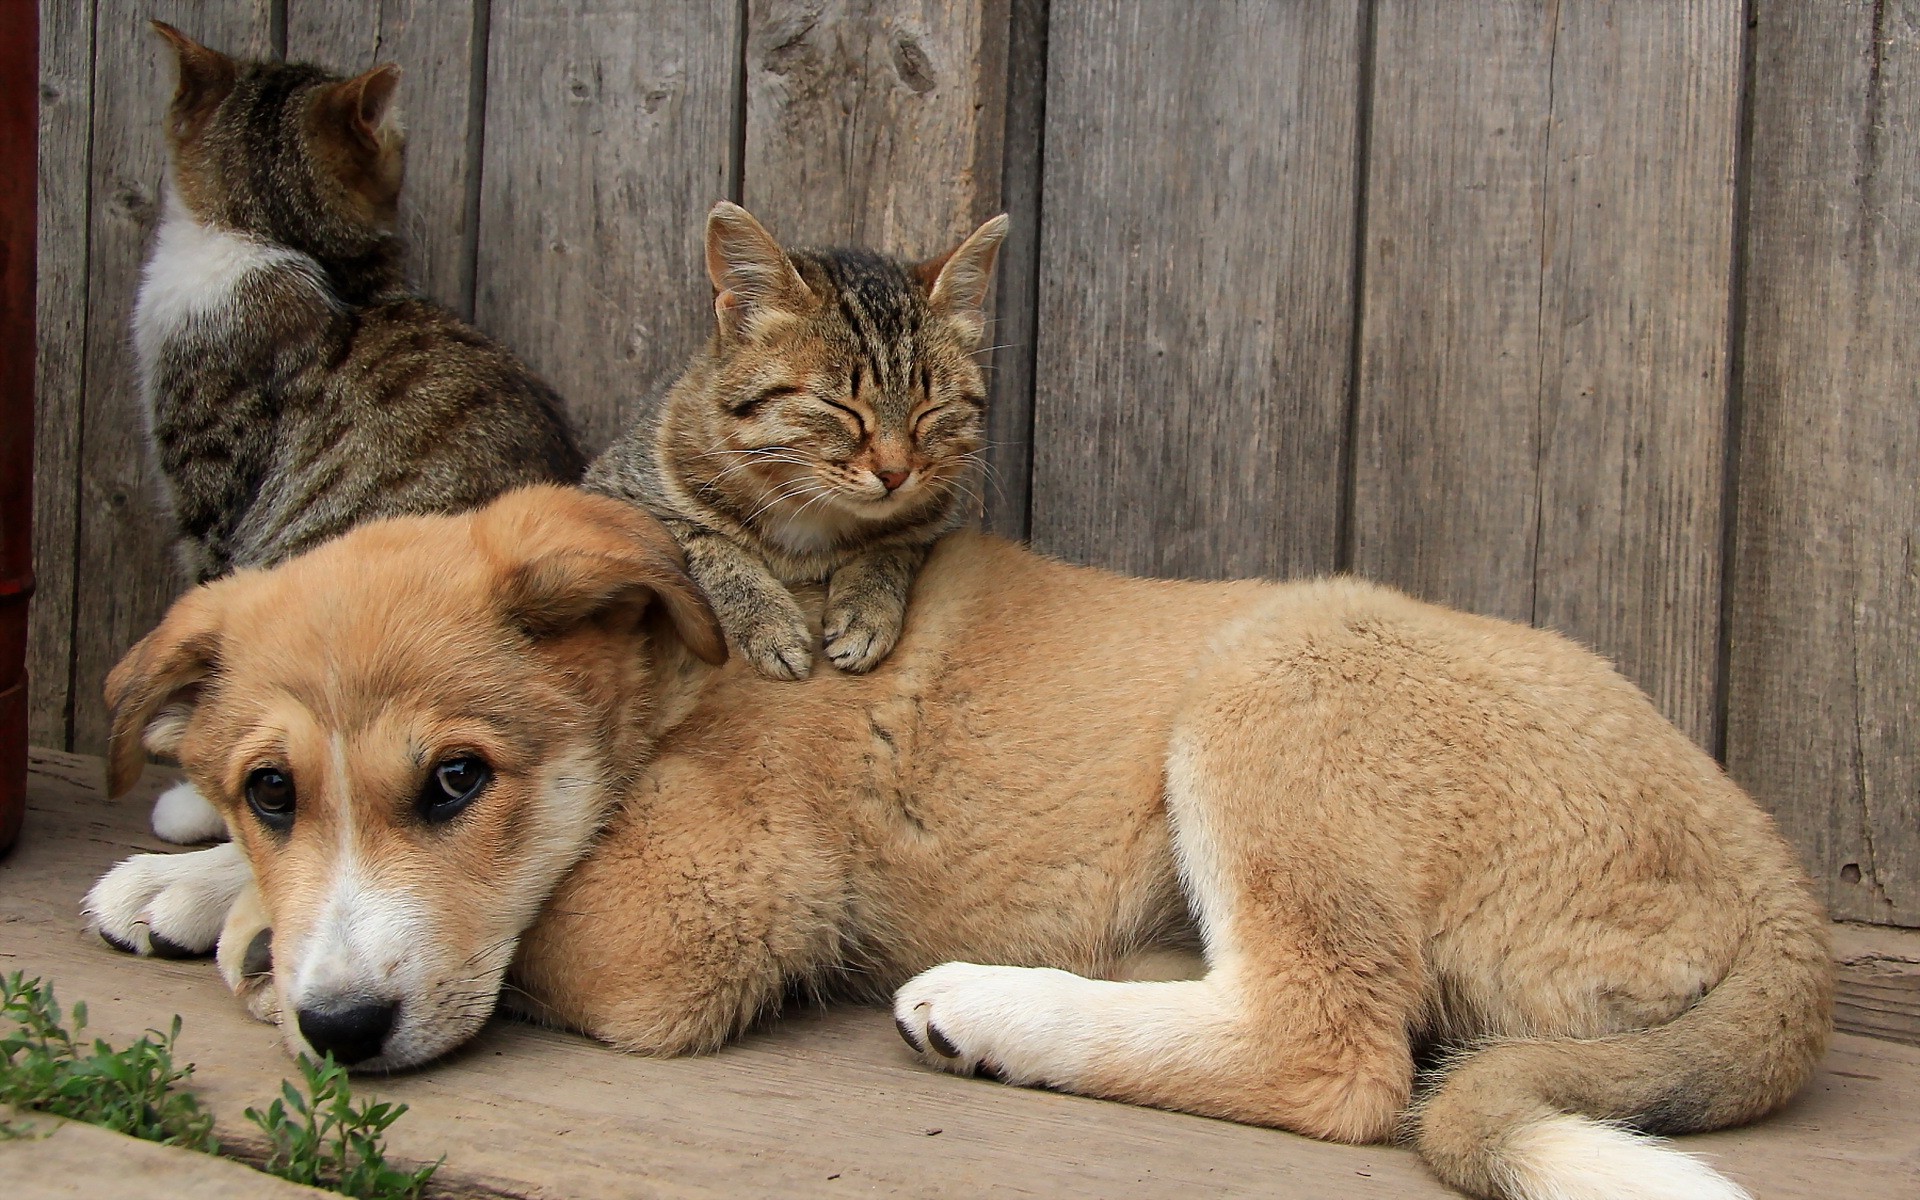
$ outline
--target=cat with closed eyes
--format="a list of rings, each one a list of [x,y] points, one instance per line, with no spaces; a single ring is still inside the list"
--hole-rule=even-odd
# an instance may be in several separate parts
[[[909,590],[931,544],[963,519],[984,442],[985,383],[979,362],[991,268],[1008,221],[994,216],[947,255],[916,263],[865,250],[785,250],[746,210],[723,201],[709,213],[705,257],[714,289],[716,328],[707,346],[645,417],[589,469],[586,487],[644,506],[678,538],[734,649],[766,676],[795,680],[811,673],[814,647],[808,624],[787,584],[824,583],[823,653],[840,670],[865,673],[882,662],[901,636]]]
[[[554,391],[503,347],[409,287],[404,276],[404,246],[395,229],[405,144],[394,101],[400,71],[388,64],[348,79],[311,65],[235,60],[155,21],[178,63],[178,86],[165,119],[169,161],[162,216],[145,264],[132,321],[138,380],[151,448],[164,476],[177,533],[176,554],[188,583],[200,583],[243,567],[270,566],[374,517],[461,511],[523,484],[577,482],[586,465]],[[210,808],[190,790],[161,797],[154,829],[170,841],[198,841],[222,832]]]

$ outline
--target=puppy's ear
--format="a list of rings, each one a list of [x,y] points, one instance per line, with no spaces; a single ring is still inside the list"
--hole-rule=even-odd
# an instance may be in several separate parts
[[[706,229],[705,252],[709,274],[716,293],[715,310],[721,333],[728,337],[751,337],[777,322],[781,316],[801,315],[811,310],[817,300],[777,241],[746,209],[723,200],[710,210]]]
[[[984,337],[988,289],[997,252],[1008,230],[1008,217],[1003,213],[986,221],[954,250],[943,256],[918,264],[915,269],[916,276],[929,293],[929,303],[934,310],[945,314],[962,326],[972,342],[977,345]]]
[[[727,649],[720,625],[705,595],[688,574],[681,549],[658,520],[636,507],[614,499],[560,487],[535,487],[506,494],[477,516],[494,546],[514,549],[498,591],[506,619],[536,637],[555,637],[597,617],[626,610],[637,614],[656,602],[666,614],[680,639],[701,659],[715,666],[726,661]]]
[[[175,757],[196,703],[199,687],[217,670],[220,642],[217,602],[210,589],[201,586],[175,603],[157,628],[135,645],[108,674],[104,695],[111,714],[107,761],[109,796],[120,796],[138,780],[145,762],[143,750]]]
[[[176,58],[178,80],[171,113],[176,133],[182,136],[190,135],[230,92],[237,77],[237,67],[234,60],[193,40],[169,24],[155,19],[150,26],[171,46]]]

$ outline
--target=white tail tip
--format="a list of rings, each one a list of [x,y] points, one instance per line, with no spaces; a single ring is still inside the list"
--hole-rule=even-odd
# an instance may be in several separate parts
[[[1662,1140],[1579,1116],[1557,1115],[1524,1126],[1511,1135],[1499,1158],[1508,1193],[1515,1200],[1754,1200],[1748,1192],[1695,1157],[1677,1150]]]

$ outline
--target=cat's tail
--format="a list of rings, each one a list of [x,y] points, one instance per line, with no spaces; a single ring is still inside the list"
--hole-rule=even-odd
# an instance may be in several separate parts
[[[1443,1180],[1475,1196],[1522,1200],[1746,1200],[1749,1194],[1700,1160],[1648,1135],[1705,1131],[1750,1122],[1781,1104],[1808,1079],[1831,1032],[1833,977],[1824,918],[1798,889],[1784,889],[1747,935],[1726,976],[1694,1006],[1663,1026],[1595,1039],[1544,1039],[1495,1043],[1458,1059],[1415,1115],[1415,1140],[1423,1157]]]

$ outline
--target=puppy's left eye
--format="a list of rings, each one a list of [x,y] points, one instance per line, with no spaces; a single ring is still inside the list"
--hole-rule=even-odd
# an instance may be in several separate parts
[[[421,817],[429,823],[441,823],[452,819],[472,803],[492,778],[491,769],[485,761],[475,755],[461,755],[441,761],[431,771],[420,793],[418,804]]]

